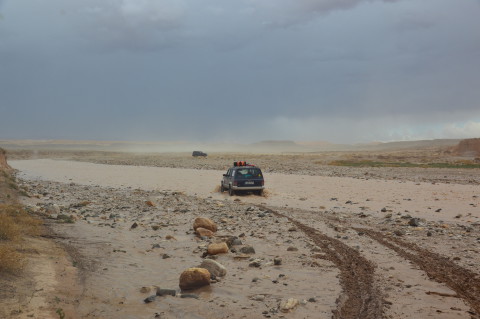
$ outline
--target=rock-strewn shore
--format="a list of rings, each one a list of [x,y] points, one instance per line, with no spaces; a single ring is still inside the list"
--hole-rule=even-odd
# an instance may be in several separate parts
[[[27,188],[32,197],[27,200],[29,209],[45,217],[55,234],[73,253],[73,263],[84,276],[84,295],[76,310],[81,318],[92,312],[112,314],[121,311],[120,319],[135,315],[140,318],[175,318],[180,313],[182,318],[238,318],[245,316],[252,318],[277,317],[286,312],[295,313],[294,318],[308,318],[329,317],[336,305],[335,301],[340,291],[335,267],[328,261],[315,258],[314,244],[299,232],[294,230],[291,223],[260,208],[235,201],[198,198],[167,190],[151,191],[127,188],[119,189],[39,181],[24,181],[22,186]],[[202,265],[209,258],[225,267],[225,275],[212,277],[210,285],[190,291],[181,291],[178,280],[184,270]],[[193,229],[195,219],[201,216],[213,220],[218,228],[213,237],[200,236]],[[219,254],[208,254],[208,248],[213,243],[228,243],[228,250]],[[61,298],[66,304],[79,296],[65,295]],[[170,293],[158,295],[158,287]]]
[[[71,251],[72,263],[78,269],[83,280],[82,296],[65,290],[59,300],[51,300],[52,306],[73,305],[79,317],[93,318],[103,316],[150,318],[199,318],[279,318],[288,313],[288,318],[331,318],[332,314],[349,318],[359,312],[374,317],[404,318],[414,316],[444,318],[469,318],[475,309],[477,294],[471,285],[450,286],[454,282],[474,280],[480,271],[480,225],[472,215],[473,222],[446,223],[418,218],[414,213],[386,207],[379,216],[360,209],[355,213],[340,206],[323,212],[247,204],[246,197],[217,199],[213,197],[201,198],[169,190],[149,191],[127,187],[116,188],[32,180],[24,180],[21,185],[31,196],[27,201],[29,209],[45,217],[58,240]],[[205,268],[211,274],[210,283],[185,291],[180,288],[180,277],[185,270]],[[205,217],[214,222],[216,227],[201,224],[212,232],[205,236],[198,231],[197,217]],[[216,271],[204,263],[211,259],[222,266]],[[209,250],[213,245],[224,246],[228,250]],[[463,296],[445,301],[445,296]],[[368,306],[362,306],[362,300],[369,300]]]

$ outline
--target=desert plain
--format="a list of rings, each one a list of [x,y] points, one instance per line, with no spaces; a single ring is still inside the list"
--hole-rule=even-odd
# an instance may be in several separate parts
[[[475,156],[461,156],[445,146],[418,147],[382,150],[305,152],[211,152],[207,157],[195,158],[188,152],[164,153],[142,153],[89,150],[29,150],[12,149],[7,153],[9,165],[15,169],[17,182],[24,195],[21,200],[28,210],[42,217],[48,231],[32,242],[29,264],[20,279],[12,276],[1,282],[6,288],[1,296],[1,317],[12,318],[480,318],[480,169],[474,165],[469,168],[453,165],[457,163],[475,163]],[[264,173],[266,190],[263,196],[221,193],[219,185],[222,175],[235,160],[245,160],[260,167]],[[184,270],[201,265],[207,258],[224,266],[227,274],[212,276],[210,284],[193,290],[181,291],[178,278]],[[213,237],[198,236],[192,227],[197,217],[205,217],[215,222],[218,228]],[[217,254],[206,253],[210,243],[228,242],[228,252]],[[442,166],[426,165],[439,162],[453,164]],[[171,294],[158,294],[160,288]],[[347,162],[351,165],[332,165]]]

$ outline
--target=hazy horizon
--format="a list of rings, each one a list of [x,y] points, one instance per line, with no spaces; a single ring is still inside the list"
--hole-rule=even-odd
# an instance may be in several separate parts
[[[341,144],[438,139],[459,139],[480,137],[480,62],[480,0],[474,0],[345,0],[268,0],[262,1],[122,0],[100,1],[49,0],[41,1],[0,0],[0,139],[155,141],[189,141],[195,143],[251,143],[269,140],[320,141]]]

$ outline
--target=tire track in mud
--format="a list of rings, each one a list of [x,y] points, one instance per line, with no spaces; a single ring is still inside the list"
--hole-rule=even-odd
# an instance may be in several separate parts
[[[353,228],[354,230],[363,232],[368,236],[386,247],[394,251],[402,257],[410,261],[416,265],[427,274],[430,279],[440,283],[443,283],[457,293],[456,297],[462,298],[471,306],[475,313],[470,313],[476,318],[480,318],[480,275],[458,265],[453,262],[446,257],[436,253],[420,247],[413,243],[407,242],[395,237],[387,236],[379,232],[370,229],[358,228]]]
[[[330,237],[313,228],[274,210],[264,206],[259,205],[259,207],[279,217],[287,218],[292,223],[307,235],[317,246],[321,248],[325,255],[324,259],[328,260],[335,264],[340,271],[340,283],[343,290],[342,295],[337,298],[337,309],[333,311],[333,319],[371,319],[383,317],[383,306],[384,302],[383,297],[375,285],[374,275],[376,266],[364,257],[356,250],[336,239]]]

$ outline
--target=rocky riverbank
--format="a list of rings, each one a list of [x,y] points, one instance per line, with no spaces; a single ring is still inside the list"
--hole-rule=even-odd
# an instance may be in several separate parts
[[[35,181],[25,181],[24,185],[32,192],[28,208],[46,218],[57,239],[75,251],[73,263],[85,277],[82,301],[75,309],[78,318],[93,318],[115,313],[117,318],[143,317],[178,318],[179,314],[184,318],[255,318],[276,317],[292,312],[294,318],[310,318],[329,317],[336,305],[335,301],[340,292],[337,276],[338,272],[330,261],[317,259],[312,251],[315,246],[284,218],[276,216],[263,209],[236,201],[224,201],[198,198],[167,190],[153,191],[126,188],[118,189]],[[226,275],[212,276],[210,285],[191,291],[180,289],[180,274],[189,268],[198,267],[207,260],[213,260],[225,267]],[[192,228],[197,217],[207,217],[216,223],[218,230],[213,237],[201,236]],[[213,243],[229,243],[227,252],[212,253],[208,247]],[[68,294],[61,296],[59,305],[72,303],[78,296]],[[155,296],[158,289],[166,289],[171,293]]]
[[[45,217],[56,241],[62,243],[70,253],[73,267],[78,271],[83,288],[77,290],[66,287],[49,300],[51,307],[62,309],[72,318],[179,318],[349,318],[362,311],[369,318],[410,318],[414,316],[444,318],[470,318],[479,308],[477,286],[480,260],[480,224],[477,216],[467,216],[471,221],[448,222],[432,221],[416,217],[414,212],[400,211],[401,202],[383,208],[380,215],[359,208],[357,212],[342,207],[355,203],[341,203],[329,210],[314,211],[248,204],[248,196],[230,198],[198,197],[167,189],[150,191],[126,186],[119,188],[33,180],[24,180],[21,185],[32,196],[25,201],[29,209]],[[210,280],[191,290],[182,285],[182,275],[186,270],[206,267],[205,262],[211,260],[220,265],[220,271],[209,270]],[[194,224],[200,216],[215,222],[216,228],[212,233],[201,233]],[[478,198],[472,198],[472,205],[478,205]],[[364,307],[361,300],[371,300]]]

